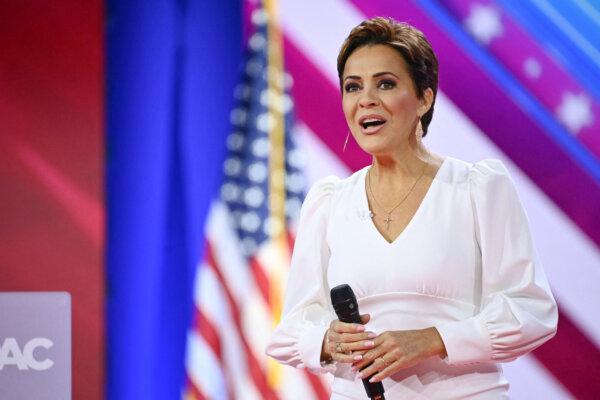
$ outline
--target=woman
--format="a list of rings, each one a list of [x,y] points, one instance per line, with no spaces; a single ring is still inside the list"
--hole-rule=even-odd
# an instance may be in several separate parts
[[[338,55],[338,73],[343,96],[342,106],[350,132],[361,148],[372,156],[372,164],[342,180],[331,176],[315,183],[303,203],[282,318],[272,337],[266,353],[283,363],[317,372],[330,372],[335,375],[332,399],[366,399],[360,377],[383,382],[387,399],[495,399],[508,397],[508,384],[498,363],[510,361],[538,347],[556,333],[557,309],[542,268],[536,257],[524,212],[505,167],[498,160],[486,160],[473,164],[430,153],[422,142],[432,117],[437,88],[438,63],[430,45],[419,30],[389,19],[374,18],[354,27]],[[364,325],[343,323],[337,320],[329,299],[329,289],[343,283],[349,284],[356,294]]]

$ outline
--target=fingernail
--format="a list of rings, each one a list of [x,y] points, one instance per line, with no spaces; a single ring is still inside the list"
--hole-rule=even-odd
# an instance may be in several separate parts
[[[368,338],[372,338],[370,339],[377,337],[377,334],[373,332],[369,332],[368,334]]]
[[[362,360],[363,356],[362,358],[362,355],[355,355],[354,358],[355,361],[359,361]]]
[[[356,331],[361,332],[365,330],[365,327],[363,325],[359,325],[356,327]]]
[[[378,382],[378,379],[374,377],[373,376],[370,380],[369,378],[369,382],[372,383]]]
[[[364,344],[365,347],[369,347],[374,346],[374,342],[372,341],[365,341]]]

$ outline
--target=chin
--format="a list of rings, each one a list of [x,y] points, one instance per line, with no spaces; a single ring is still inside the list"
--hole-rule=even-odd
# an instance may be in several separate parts
[[[390,153],[393,151],[393,147],[388,143],[376,140],[363,140],[366,138],[362,138],[364,139],[357,142],[360,148],[367,153],[374,156],[377,155],[381,155]]]

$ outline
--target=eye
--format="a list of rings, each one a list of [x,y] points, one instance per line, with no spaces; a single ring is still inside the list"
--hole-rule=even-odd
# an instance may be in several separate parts
[[[357,83],[353,82],[349,82],[351,83],[347,83],[344,87],[345,92],[350,93],[350,92],[354,92],[360,89],[360,87]]]
[[[388,79],[384,79],[379,82],[378,85],[381,89],[391,89],[395,87],[396,85],[397,84],[393,81]]]

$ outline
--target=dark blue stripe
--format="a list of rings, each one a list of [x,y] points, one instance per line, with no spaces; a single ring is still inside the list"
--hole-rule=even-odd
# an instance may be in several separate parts
[[[600,66],[591,57],[569,38],[565,32],[551,21],[544,13],[529,0],[514,1],[508,0],[495,0],[503,8],[551,54],[573,75],[576,80],[598,99],[600,99]],[[600,29],[591,20],[569,1],[556,1],[551,4],[569,23],[572,27],[590,43],[596,50],[600,49]]]

